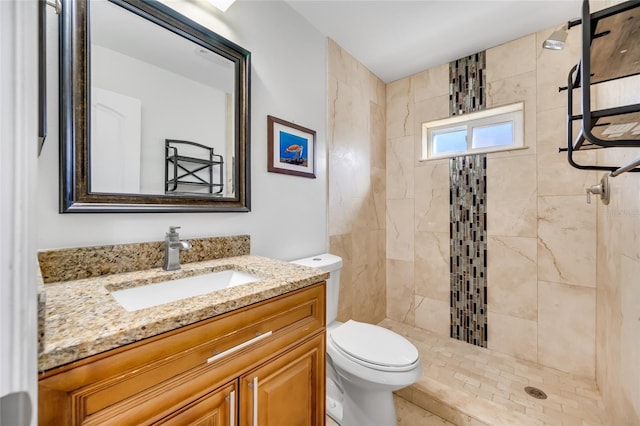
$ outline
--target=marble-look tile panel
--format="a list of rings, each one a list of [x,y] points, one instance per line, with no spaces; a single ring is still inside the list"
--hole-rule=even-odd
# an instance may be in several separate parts
[[[355,198],[341,198],[337,195],[339,191],[334,191],[330,198],[328,209],[330,219],[328,229],[329,236],[348,234],[352,231],[353,225],[353,218],[356,217],[356,213],[359,209],[359,204]]]
[[[500,45],[486,50],[486,73],[488,82],[493,82],[498,80],[536,70],[536,40],[535,33]]]
[[[336,102],[339,97],[339,80],[329,72],[327,79],[327,99],[328,109],[327,113],[328,117],[327,124],[327,150],[330,155],[334,148],[334,139],[336,123],[336,111],[340,109],[336,107]]]
[[[340,47],[336,42],[329,38],[327,48],[329,66],[328,73],[340,81],[354,88],[357,88],[360,92],[368,94],[371,88],[371,84],[370,80],[371,72],[358,61],[348,52]],[[371,99],[367,96],[367,102]]]
[[[414,262],[401,260],[387,259],[387,266],[386,270],[387,274],[386,282],[387,302],[387,318],[395,320],[410,325],[415,325],[414,308]]]
[[[532,321],[537,321],[537,238],[525,237],[500,237],[490,236],[488,240],[488,311]]]
[[[413,89],[412,83],[410,77],[387,84],[387,138],[392,139],[412,135],[414,127],[414,112]]]
[[[352,248],[353,252],[352,267],[352,319],[369,323],[376,323],[384,319],[386,312],[386,263],[378,260],[384,258],[385,240],[385,230],[363,230],[352,232]]]
[[[538,280],[585,286],[595,287],[596,281],[596,209],[593,204],[587,204],[584,196],[547,196],[538,198]]]
[[[387,157],[386,161],[387,179],[387,199],[397,199],[414,198],[414,165],[415,161],[414,154],[414,145],[413,136],[401,137],[403,138],[389,139],[387,146]]]
[[[384,168],[371,168],[371,191],[373,199],[373,207],[375,210],[375,229],[386,229],[386,215],[385,217],[387,192],[386,169]]]
[[[368,158],[378,156],[380,150],[372,149],[365,145],[368,141],[368,136],[363,136],[370,131],[368,120],[364,118],[357,118],[363,114],[356,114],[351,111],[358,109],[360,104],[366,105],[367,115],[371,108],[370,104],[361,100],[362,94],[347,84],[330,77],[329,82],[330,135],[329,142],[329,180],[330,184],[329,193],[329,231],[330,235],[338,235],[351,232],[354,226],[354,220],[362,210],[362,205],[375,206],[371,197],[370,168],[368,161],[365,167],[360,166],[359,158]],[[366,217],[366,223],[372,222],[380,223],[376,209],[366,209],[371,214]]]
[[[335,94],[329,94],[335,98],[330,99],[331,108],[334,108],[330,118],[332,130],[330,136],[329,158],[331,167],[329,171],[332,186],[337,185],[341,195],[344,197],[354,197],[358,195],[354,183],[353,175],[348,173],[356,169],[357,157],[360,147],[356,142],[359,136],[351,120],[351,115],[342,112],[357,108],[352,98],[352,91],[346,84],[330,79],[329,85],[330,89],[334,84],[337,89]]]
[[[640,350],[640,321],[637,312],[640,305],[640,225],[640,194],[638,190],[638,176],[634,173],[628,173],[609,180],[612,192],[611,203],[606,206],[597,202],[598,215],[597,252],[597,338],[596,343],[597,377],[605,402],[615,424],[624,424],[630,419],[640,419],[640,365],[637,361]],[[598,154],[601,162],[626,164],[636,157],[640,157],[640,149],[611,150],[607,149]]]
[[[640,195],[638,191],[638,173],[625,173],[609,180],[611,196],[609,205],[605,206],[598,201],[594,202],[598,207],[599,214],[606,226],[607,238],[601,240],[608,245],[612,254],[623,254],[640,261],[640,230],[638,225],[640,221]],[[611,164],[627,164],[640,158],[640,148],[626,148],[624,149],[605,149],[599,156],[598,162],[602,161]],[[598,184],[601,174],[598,174]]]
[[[355,64],[352,57],[333,40],[328,37],[327,48],[327,56],[329,63],[329,75],[342,82],[347,83],[350,79],[354,71]]]
[[[571,166],[568,161],[566,152],[558,152],[558,148],[566,146],[566,107],[537,112],[537,183],[539,196],[552,195],[584,195],[586,188],[596,183],[600,175],[594,171],[580,170]],[[596,150],[574,152],[574,161],[584,165],[595,164]]]
[[[370,111],[370,104],[365,95],[357,88],[352,87],[342,82],[330,79],[329,84],[330,121],[332,121],[330,139],[330,155],[340,158],[351,164],[351,177],[347,181],[356,191],[356,195],[362,195],[356,190],[359,190],[357,177],[367,177],[371,156],[369,115]],[[360,163],[362,159],[367,159],[366,163],[367,167],[352,167]]]
[[[370,113],[369,111],[370,122],[369,126],[370,132],[371,157],[370,162],[371,168],[386,168],[386,107],[383,103],[381,104],[370,102]]]
[[[414,261],[414,199],[402,199],[400,200],[387,200],[387,241],[386,245],[387,258],[392,259]]]
[[[542,44],[550,35],[554,31],[560,27],[560,25],[549,28],[539,31],[536,35],[537,77],[537,105],[538,111],[542,111],[562,107],[566,110],[567,92],[558,90],[559,87],[567,87],[568,79],[568,75],[571,68],[579,62],[581,54],[581,29],[580,25],[569,30],[564,50],[555,51],[542,48]],[[579,98],[577,90],[574,94],[574,98]]]
[[[536,123],[537,119],[536,108],[536,75],[535,71],[531,71],[525,73],[512,76],[497,80],[489,80],[487,84],[487,108],[491,108],[520,102],[524,102],[524,142],[527,149],[521,150],[515,150],[490,154],[495,157],[509,157],[521,155],[530,155],[536,153]]]
[[[355,282],[353,278],[353,260],[352,235],[350,233],[339,235],[333,235],[329,237],[329,252],[343,258],[343,266],[341,270],[341,280],[339,294],[339,302],[337,316],[337,320],[343,322],[352,318],[353,314],[353,304],[358,302],[354,298],[355,288]]]
[[[611,384],[607,383],[610,393],[607,397],[607,401],[611,403],[617,419],[621,422],[626,418],[633,418],[633,412],[640,421],[640,364],[638,360],[640,356],[640,316],[639,312],[640,300],[640,261],[620,253],[620,274],[621,278],[619,294],[619,313],[615,313],[609,320],[614,324],[609,335],[612,343],[617,341],[619,345],[612,345],[608,351],[617,351],[610,354],[613,359],[609,373],[611,378],[616,378]],[[615,327],[618,317],[620,321],[619,329]],[[615,353],[619,354],[619,359],[615,358]],[[617,397],[621,401],[611,401]],[[637,258],[639,248],[634,254]],[[610,336],[618,334],[617,338]]]
[[[450,242],[448,233],[416,232],[415,241],[415,290],[416,294],[445,302],[449,302],[450,292],[450,267],[449,263],[450,255]]]
[[[449,232],[450,219],[449,214],[449,159],[438,160],[425,162],[424,166],[415,169],[415,230],[429,232]]]
[[[386,211],[387,185],[386,169],[387,145],[387,104],[386,85],[347,52],[330,39],[328,50],[328,72],[329,76],[328,93],[329,114],[328,125],[329,155],[329,251],[343,257],[343,263],[338,319],[343,321],[352,318],[370,322],[384,317],[386,310],[386,275],[385,258],[387,215]]]
[[[493,311],[489,305],[488,322],[488,348],[497,351],[514,356],[520,359],[536,362],[538,358],[538,350],[537,346],[538,338],[538,329],[536,320],[530,320],[503,314]]]
[[[74,280],[105,275],[129,272],[161,267],[164,260],[164,241],[73,248],[39,251],[38,258],[42,278],[44,283]],[[248,255],[250,251],[250,236],[245,235],[238,236],[182,239],[192,244],[192,249],[180,251],[180,264],[244,255]]]
[[[449,94],[449,64],[443,64],[410,76],[413,80],[414,92],[414,100],[417,104],[425,100],[430,100],[437,97],[444,96]]]
[[[536,155],[530,155],[507,158],[497,158],[489,153],[487,160],[487,233],[491,236],[502,236],[535,237],[537,230],[536,184]]]
[[[593,288],[540,281],[538,287],[538,354],[540,363],[576,375],[589,378],[595,378],[595,316],[596,290]]]
[[[416,295],[415,298],[415,325],[423,329],[431,331],[445,337],[448,337],[450,332],[450,305],[448,301],[446,302]]]
[[[414,154],[415,158],[415,166],[418,167],[426,166],[431,161],[422,161],[423,155],[423,133],[422,124],[429,122],[449,117],[449,95],[443,95],[424,101],[416,102],[414,106],[415,116],[414,136],[415,150]]]
[[[351,224],[351,228],[350,232],[361,231],[370,231],[384,229],[384,225],[379,224],[379,216],[383,213],[377,211],[376,207],[374,194],[372,193],[362,198],[356,198],[352,200],[346,200],[351,202],[353,206],[352,212],[352,216],[346,218]]]
[[[386,109],[386,84],[381,80],[373,73],[369,73],[368,80],[369,78],[369,97],[371,102],[381,106]],[[386,129],[386,120],[384,125]]]
[[[596,109],[603,109],[616,107],[622,105],[628,105],[640,103],[640,94],[637,89],[640,88],[640,74],[623,79],[613,80],[596,85],[592,87],[592,96],[594,96],[596,101],[594,107]]]

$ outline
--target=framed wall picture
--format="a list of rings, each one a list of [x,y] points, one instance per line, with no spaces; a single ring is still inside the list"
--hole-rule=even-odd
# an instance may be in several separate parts
[[[298,125],[269,115],[268,118],[268,171],[311,178],[315,178],[316,158],[316,131]]]

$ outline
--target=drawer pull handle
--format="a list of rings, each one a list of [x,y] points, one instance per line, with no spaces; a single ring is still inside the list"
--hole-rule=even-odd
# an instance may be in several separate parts
[[[235,390],[234,390],[232,391],[231,391],[228,398],[230,406],[229,410],[229,425],[231,426],[235,426]]]
[[[240,344],[233,347],[211,357],[207,359],[207,363],[211,363],[216,361],[219,359],[236,352],[271,335],[273,331],[268,331]]]
[[[253,426],[258,426],[258,378],[256,375],[253,379]]]

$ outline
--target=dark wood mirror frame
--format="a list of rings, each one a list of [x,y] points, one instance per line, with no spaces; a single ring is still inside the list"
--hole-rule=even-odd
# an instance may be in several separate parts
[[[161,3],[151,0],[108,0],[122,7],[224,57],[235,64],[235,149],[236,157],[234,170],[235,196],[222,198],[199,195],[165,195],[93,193],[89,189],[89,172],[90,98],[90,37],[89,0],[63,0],[60,22],[60,213],[171,212],[250,212],[250,52],[174,11]]]

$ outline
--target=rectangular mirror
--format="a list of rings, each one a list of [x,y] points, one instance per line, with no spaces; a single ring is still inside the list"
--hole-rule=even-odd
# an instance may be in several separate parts
[[[68,0],[63,3],[61,24],[61,212],[118,212],[249,211],[249,93],[250,53],[156,1],[116,0]]]

